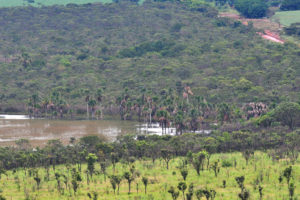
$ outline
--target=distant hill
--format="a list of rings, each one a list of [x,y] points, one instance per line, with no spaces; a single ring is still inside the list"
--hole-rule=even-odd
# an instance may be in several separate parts
[[[300,51],[298,47],[288,43],[284,45],[274,44],[263,40],[251,26],[245,26],[240,23],[217,17],[217,11],[212,8],[202,5],[189,5],[167,2],[163,3],[147,1],[142,5],[126,2],[107,4],[76,5],[43,7],[4,8],[0,9],[0,96],[2,108],[9,106],[21,109],[33,93],[37,93],[44,97],[48,95],[55,89],[60,91],[69,104],[84,105],[82,91],[87,88],[94,92],[98,88],[105,88],[106,103],[112,102],[127,88],[132,95],[139,95],[142,90],[146,90],[154,94],[159,95],[170,88],[179,90],[185,85],[189,85],[195,95],[202,95],[208,102],[217,103],[225,101],[236,104],[257,101],[275,104],[287,99],[297,101],[299,97],[300,85]]]
[[[99,2],[106,3],[110,3],[113,1],[109,0],[0,0],[0,7],[6,7],[21,6],[25,6],[29,5],[34,6],[38,6],[61,5],[66,5],[71,3],[78,4],[83,4]]]

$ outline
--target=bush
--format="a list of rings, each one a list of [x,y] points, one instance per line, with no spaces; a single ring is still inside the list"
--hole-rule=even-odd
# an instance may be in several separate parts
[[[222,167],[232,167],[232,163],[228,160],[223,160],[222,163]]]
[[[259,126],[266,127],[270,127],[274,121],[274,117],[273,119],[272,114],[267,114],[265,115],[264,115],[257,119],[257,123]]]
[[[261,0],[237,0],[237,2],[235,4],[235,8],[243,15],[248,18],[260,18],[266,16],[266,13],[268,9],[268,7],[265,1]]]
[[[289,27],[285,27],[284,30],[287,35],[296,35],[300,36],[300,23],[295,23],[291,24]]]

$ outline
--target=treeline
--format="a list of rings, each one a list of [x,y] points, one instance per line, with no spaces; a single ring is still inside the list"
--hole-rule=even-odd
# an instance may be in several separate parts
[[[296,10],[300,10],[300,1],[298,0],[215,0],[215,4],[218,6],[223,6],[227,4],[233,7],[239,11],[242,15],[248,18],[261,18],[266,16],[270,7],[279,7],[280,10],[285,11]]]
[[[279,159],[287,159],[293,163],[298,159],[300,133],[299,129],[286,134],[284,130],[277,129],[257,133],[246,131],[221,132],[217,131],[209,135],[203,135],[191,133],[178,136],[156,136],[158,135],[143,136],[128,135],[118,137],[116,141],[109,143],[95,136],[87,136],[79,139],[71,138],[69,143],[66,147],[58,140],[49,140],[45,147],[32,148],[28,140],[23,139],[16,141],[16,147],[0,147],[1,169],[1,174],[5,173],[5,170],[18,169],[24,169],[25,171],[33,167],[43,167],[47,168],[52,167],[55,171],[55,167],[60,164],[69,164],[75,166],[81,172],[81,165],[86,162],[89,154],[94,154],[99,162],[103,162],[105,166],[110,165],[116,165],[117,162],[131,162],[137,159],[150,159],[154,162],[157,158],[167,161],[174,157],[181,156],[185,156],[191,153],[197,153],[203,150],[209,155],[222,152],[252,152],[256,150],[260,150],[268,153],[271,158],[275,161]]]
[[[216,123],[220,126],[230,124],[232,128],[236,128],[250,124],[264,128],[280,125],[289,127],[290,130],[300,126],[300,104],[292,102],[283,102],[277,105],[275,104],[268,105],[261,102],[254,102],[238,105],[224,102],[217,104],[210,103],[204,97],[195,95],[189,86],[177,85],[177,89],[164,90],[157,94],[155,94],[143,89],[138,96],[126,88],[120,96],[116,97],[115,102],[106,102],[104,89],[98,89],[94,92],[89,90],[82,90],[82,101],[86,103],[86,108],[79,109],[67,103],[59,91],[55,91],[49,96],[42,98],[35,94],[28,100],[28,115],[31,117],[57,119],[73,119],[78,115],[82,117],[86,114],[86,119],[103,119],[104,115],[119,115],[121,120],[137,120],[140,122],[148,123],[159,122],[163,133],[170,127],[176,127],[177,134],[181,134],[186,131],[191,131],[196,132],[197,130],[210,129],[212,124]]]

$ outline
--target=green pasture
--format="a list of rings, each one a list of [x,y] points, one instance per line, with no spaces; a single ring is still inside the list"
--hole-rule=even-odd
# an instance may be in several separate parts
[[[127,181],[123,179],[120,186],[120,195],[114,194],[108,177],[105,181],[102,173],[95,174],[88,184],[85,173],[87,166],[83,164],[82,173],[82,181],[75,196],[72,189],[70,168],[76,166],[69,166],[69,170],[66,166],[61,166],[57,167],[55,172],[51,168],[50,173],[50,181],[45,180],[46,172],[45,168],[41,168],[37,171],[41,179],[41,185],[39,190],[37,190],[37,185],[32,176],[30,177],[27,169],[27,175],[25,175],[24,170],[20,169],[15,172],[10,171],[3,175],[0,181],[1,194],[7,199],[26,199],[25,196],[29,199],[57,200],[70,199],[89,199],[87,194],[95,191],[98,195],[98,199],[105,200],[128,200],[151,200],[172,200],[171,195],[167,192],[171,185],[177,188],[178,183],[183,180],[178,167],[183,162],[183,158],[172,159],[168,171],[163,160],[156,160],[154,165],[151,160],[140,160],[133,163],[140,176],[135,178],[131,185],[131,195],[128,194],[128,186]],[[266,153],[256,152],[254,156],[247,165],[241,153],[223,154],[217,154],[212,156],[210,160],[210,164],[218,160],[221,167],[218,176],[216,178],[213,169],[206,170],[206,165],[198,177],[192,165],[188,165],[188,174],[186,182],[188,186],[192,183],[194,184],[194,191],[200,189],[213,189],[217,192],[215,200],[238,200],[238,195],[240,190],[234,177],[245,176],[245,188],[250,191],[250,199],[259,200],[259,186],[263,187],[263,200],[279,200],[288,199],[288,187],[285,177],[280,184],[278,180],[280,175],[290,164],[286,160],[272,161]],[[300,164],[299,160],[293,166],[293,178],[291,181],[296,185],[295,194],[295,198],[300,199],[300,193],[298,189],[300,187]],[[57,189],[57,182],[54,175],[54,172],[62,173],[69,177],[67,189],[62,181],[60,182],[64,189],[61,195]],[[121,175],[126,171],[129,171],[129,165],[125,163],[118,163],[114,174]],[[142,177],[148,177],[148,181],[147,194],[144,193],[144,186],[142,181]],[[106,169],[108,175],[113,174],[112,166]],[[231,163],[231,167],[222,167],[224,161]],[[99,164],[96,164],[96,170],[100,171]],[[226,188],[223,187],[223,180],[226,180]],[[181,192],[178,199],[183,199]],[[197,199],[194,194],[193,199]],[[206,199],[203,196],[202,200]]]
[[[276,12],[276,13],[272,18],[273,21],[278,21],[284,26],[289,26],[293,23],[300,23],[300,10],[296,11],[282,11]]]

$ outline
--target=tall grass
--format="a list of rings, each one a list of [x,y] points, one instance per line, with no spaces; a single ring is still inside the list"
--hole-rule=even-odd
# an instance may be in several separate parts
[[[11,171],[7,172],[7,176],[3,175],[0,184],[2,191],[2,195],[9,199],[25,199],[26,195],[32,199],[34,198],[46,200],[79,199],[88,199],[87,193],[97,192],[100,200],[117,199],[144,199],[167,200],[171,199],[171,195],[167,192],[171,185],[177,188],[178,183],[183,180],[178,167],[182,162],[183,158],[176,158],[171,161],[169,170],[166,169],[165,164],[162,160],[156,160],[155,164],[148,160],[141,160],[134,163],[135,167],[140,173],[140,177],[135,179],[131,186],[132,193],[128,196],[128,186],[125,180],[122,181],[120,189],[120,195],[114,195],[108,177],[105,182],[103,174],[94,175],[89,184],[87,183],[85,171],[87,166],[83,166],[82,174],[83,180],[76,195],[71,188],[65,189],[63,194],[59,194],[57,187],[57,182],[55,179],[54,171],[50,169],[50,180],[47,181],[43,178],[47,176],[44,168],[39,168],[39,175],[42,181],[40,190],[37,190],[36,181],[27,174],[26,177],[22,169],[15,172]],[[238,199],[238,194],[240,190],[235,180],[236,176],[245,176],[245,187],[250,191],[251,199],[259,199],[258,185],[263,186],[263,199],[270,200],[288,199],[288,190],[285,178],[280,185],[278,180],[279,176],[290,164],[285,160],[277,161],[273,162],[265,153],[257,152],[247,165],[241,153],[223,154],[216,154],[211,157],[210,163],[219,160],[219,166],[225,160],[233,165],[227,168],[221,167],[220,172],[216,178],[213,169],[207,170],[205,165],[205,170],[198,176],[192,166],[188,165],[187,185],[194,184],[195,190],[202,188],[214,189],[217,193],[215,199],[230,200]],[[299,198],[300,194],[297,190],[300,186],[300,163],[299,159],[293,167],[293,181],[296,185],[296,191],[295,197]],[[124,163],[118,163],[115,173],[120,175],[129,170],[129,166]],[[71,179],[71,175],[65,166],[59,166],[55,172],[64,173]],[[147,189],[147,194],[144,194],[144,187],[141,179],[144,175],[150,180]],[[107,173],[112,174],[112,167],[108,167]],[[223,180],[226,180],[226,188],[223,188]],[[95,170],[100,171],[99,163]],[[181,193],[178,199],[183,199]],[[138,183],[139,193],[137,193],[137,185]]]

